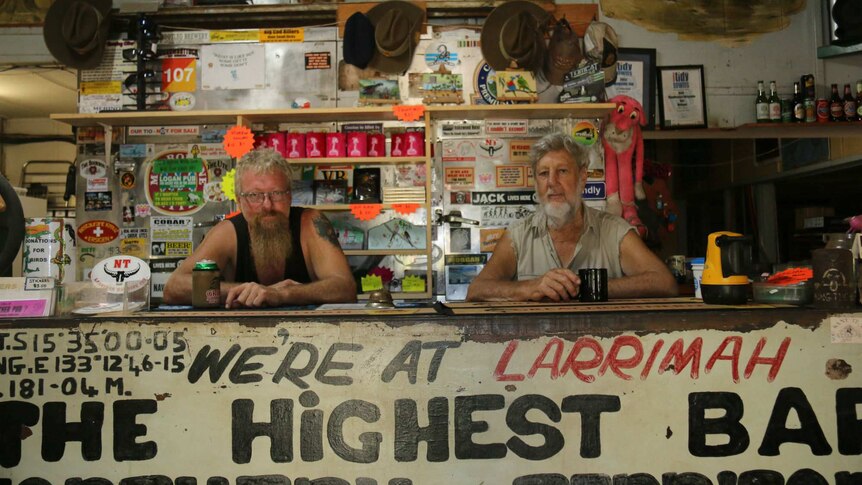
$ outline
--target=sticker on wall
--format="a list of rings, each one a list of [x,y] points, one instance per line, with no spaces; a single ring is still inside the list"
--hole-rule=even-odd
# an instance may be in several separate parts
[[[133,189],[135,186],[136,178],[134,172],[124,172],[120,177],[120,184],[123,189]]]
[[[469,191],[450,191],[450,204],[470,204],[471,200],[470,193]]]
[[[104,288],[111,294],[123,289],[117,289],[117,283],[125,283],[125,290],[132,291],[139,289],[150,283],[150,268],[146,262],[137,257],[124,255],[110,257],[101,261],[94,265],[90,277],[91,281],[99,287]]]
[[[495,174],[496,186],[499,188],[520,188],[526,186],[526,167],[521,165],[504,165],[495,167]]]
[[[148,126],[128,127],[128,136],[145,136],[149,137],[158,136],[198,136],[200,133],[200,126],[196,125],[184,125],[180,126]]]
[[[503,150],[504,150],[506,145],[504,140],[496,138],[484,138],[478,144],[478,153],[481,158],[501,158]]]
[[[459,56],[458,52],[453,49],[455,45],[451,45],[436,39],[429,43],[424,56],[426,65],[434,71],[438,71],[441,65],[451,68],[460,64]]]
[[[444,140],[442,143],[442,162],[476,162],[476,143],[472,140]]]
[[[196,99],[194,94],[187,92],[178,92],[171,95],[168,101],[168,105],[172,111],[189,111],[195,108]]]
[[[526,134],[528,131],[528,121],[524,119],[522,120],[487,120],[485,127],[485,133],[490,135],[513,134]]]
[[[88,180],[100,178],[105,178],[107,173],[107,165],[105,161],[100,159],[89,159],[82,161],[79,165],[79,172],[81,176]]]
[[[475,122],[453,121],[443,121],[441,125],[442,135],[444,137],[454,137],[477,136],[482,133],[482,128],[481,124]]]
[[[470,252],[471,248],[471,228],[450,228],[449,243],[450,241],[450,252],[459,253]]]
[[[605,189],[605,182],[586,182],[582,195],[583,200],[602,200],[606,198]]]
[[[215,182],[209,182],[205,185],[204,190],[204,195],[207,201],[212,202],[224,202],[228,200],[227,197],[222,188],[222,181],[217,181]]]
[[[113,241],[119,236],[119,228],[112,222],[104,220],[93,220],[84,223],[78,226],[77,234],[80,240],[90,244],[105,244]]]
[[[144,259],[149,257],[147,244],[149,231],[147,228],[122,228],[120,236],[120,252],[125,255],[132,256]]]
[[[489,188],[493,188],[494,182],[494,172],[482,172],[477,176],[479,188],[485,189]]]
[[[473,104],[511,104],[512,101],[501,102],[497,98],[496,73],[487,62],[482,62],[478,64],[473,76],[474,84],[474,91]]]
[[[517,139],[508,140],[509,144],[509,162],[529,162],[529,154],[533,143],[531,140]]]
[[[472,167],[444,167],[444,183],[447,188],[458,187],[473,188],[475,181],[475,169]]]
[[[135,204],[134,209],[135,217],[148,217],[151,213],[151,205],[143,203],[141,204]]]
[[[112,192],[108,191],[104,192],[85,192],[85,196],[84,211],[108,211],[112,210]]]
[[[317,70],[332,69],[331,55],[330,52],[307,52],[304,54],[305,64],[305,70]]]
[[[86,179],[86,185],[85,192],[91,192],[108,191],[108,177],[99,177],[99,178]]]
[[[572,130],[572,135],[576,141],[585,146],[593,146],[598,140],[598,129],[592,122],[586,121],[579,121]]]
[[[535,191],[491,191],[477,192],[475,191],[471,193],[471,203],[475,205],[510,205],[533,204],[538,202]]]
[[[179,266],[182,261],[179,257],[175,259],[162,259],[151,261],[151,298],[159,299],[163,298],[164,287],[171,275]]]
[[[161,59],[162,69],[162,91],[169,93],[190,93],[196,91],[196,87],[197,77],[196,73],[197,69],[196,58],[192,57],[182,58],[176,57]]]
[[[235,44],[213,44],[201,46],[201,90],[217,90],[260,89],[265,88],[265,48],[264,44],[239,43]]]
[[[527,217],[535,212],[536,208],[532,205],[523,205],[519,206],[507,205],[495,205],[491,206],[485,206],[481,207],[481,225],[485,227],[505,227],[513,222]]]
[[[147,144],[121,144],[120,147],[119,154],[121,159],[136,158],[142,158],[146,157]]]
[[[206,165],[203,159],[195,158],[180,158],[188,155],[183,150],[159,153],[147,166],[146,184],[146,195],[149,202],[157,212],[167,215],[190,215],[199,211],[207,203],[204,194],[204,189],[209,180]]]

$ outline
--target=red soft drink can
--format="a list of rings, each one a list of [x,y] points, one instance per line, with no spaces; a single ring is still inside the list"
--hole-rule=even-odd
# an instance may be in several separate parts
[[[829,122],[830,112],[829,103],[826,99],[822,98],[818,98],[815,105],[817,121],[821,123]]]

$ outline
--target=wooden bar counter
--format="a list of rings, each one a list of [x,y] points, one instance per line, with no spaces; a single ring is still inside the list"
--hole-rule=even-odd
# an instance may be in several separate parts
[[[452,303],[391,309],[348,308],[241,311],[152,311],[123,316],[98,316],[0,321],[0,485],[83,484],[410,484],[581,484],[612,485],[861,484],[862,480],[862,309],[843,312],[775,305],[711,306],[689,297],[564,305]]]

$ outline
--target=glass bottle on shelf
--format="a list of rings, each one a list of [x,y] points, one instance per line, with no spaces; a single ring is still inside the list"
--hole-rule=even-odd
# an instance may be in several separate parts
[[[758,81],[758,93],[755,101],[756,115],[756,119],[758,123],[769,122],[769,107],[768,100],[765,94],[764,85],[764,81]]]
[[[857,110],[856,101],[853,96],[851,91],[850,84],[844,84],[844,90],[843,107],[845,119],[847,121],[857,121]]]
[[[833,83],[831,86],[831,96],[829,104],[830,116],[828,121],[837,122],[844,121],[844,110],[843,101],[839,93],[837,85]]]
[[[769,122],[781,122],[781,101],[777,93],[776,85],[776,81],[770,81],[770,94],[768,100]],[[842,107],[843,110],[843,104]]]
[[[858,80],[856,84],[856,92],[857,90],[856,99],[856,117],[857,121],[862,121],[862,80]]]
[[[793,113],[792,114],[792,121],[797,123],[801,123],[805,122],[806,115],[803,96],[801,91],[801,87],[799,82],[794,82],[794,92],[792,104]]]

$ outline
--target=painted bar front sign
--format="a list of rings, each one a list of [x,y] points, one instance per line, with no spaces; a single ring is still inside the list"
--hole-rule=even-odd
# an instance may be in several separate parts
[[[472,340],[456,326],[425,323],[394,327],[383,321],[274,323],[272,327],[248,327],[235,323],[89,323],[66,329],[0,329],[0,485],[67,485],[378,484],[779,485],[862,484],[862,353],[860,349],[862,313],[829,317],[814,329],[778,322],[760,329],[625,333],[607,337]]]

